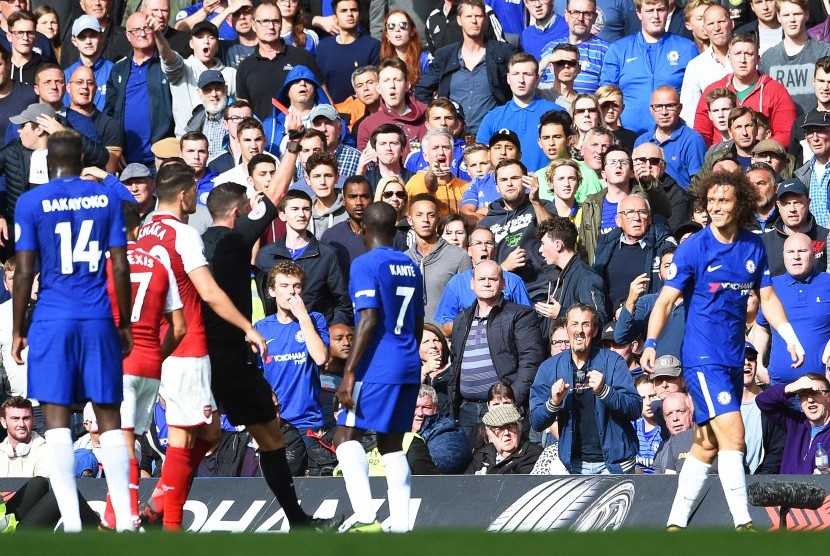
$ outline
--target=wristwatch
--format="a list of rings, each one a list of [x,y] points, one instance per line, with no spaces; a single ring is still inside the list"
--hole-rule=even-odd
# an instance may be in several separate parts
[[[301,145],[299,141],[295,140],[290,140],[287,145],[287,151],[290,153],[294,154],[298,154],[301,150]]]

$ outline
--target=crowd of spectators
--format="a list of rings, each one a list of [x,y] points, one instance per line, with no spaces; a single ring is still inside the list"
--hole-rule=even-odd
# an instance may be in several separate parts
[[[37,400],[26,401],[26,369],[10,357],[15,203],[22,193],[48,181],[46,139],[61,129],[75,129],[83,138],[85,176],[137,203],[144,221],[155,210],[154,179],[159,164],[179,158],[196,172],[198,206],[187,222],[203,235],[215,222],[210,195],[220,185],[233,183],[246,198],[233,217],[263,218],[254,208],[269,184],[288,189],[249,258],[255,321],[280,346],[286,312],[276,303],[272,269],[290,260],[303,270],[302,300],[315,321],[316,337],[296,337],[303,360],[274,351],[260,363],[279,407],[293,475],[330,475],[339,473],[331,443],[336,390],[354,339],[354,315],[349,290],[351,261],[365,253],[360,222],[369,203],[388,203],[398,212],[396,247],[419,265],[424,281],[425,324],[420,348],[422,385],[405,450],[414,474],[599,473],[677,473],[692,443],[692,407],[681,371],[685,307],[678,301],[659,340],[656,371],[645,376],[638,363],[651,311],[679,244],[708,225],[706,201],[695,194],[703,180],[717,172],[734,172],[760,195],[751,231],[763,237],[776,291],[806,351],[806,365],[793,370],[784,342],[749,299],[742,413],[746,428],[746,468],[753,473],[812,473],[816,441],[830,439],[830,387],[825,370],[830,358],[830,279],[826,273],[830,191],[830,18],[825,3],[794,0],[736,2],[652,0],[414,0],[78,0],[0,0],[0,233],[5,287],[0,288],[0,402],[0,476],[42,477],[43,418]],[[256,441],[224,420],[222,440],[197,473],[204,476],[258,476]],[[158,399],[152,431],[139,441],[143,476],[158,476],[167,441],[163,399]],[[78,408],[75,427],[80,437],[79,476],[98,476],[93,425]],[[363,443],[371,455],[375,441],[370,434]],[[383,475],[379,455],[370,468]]]

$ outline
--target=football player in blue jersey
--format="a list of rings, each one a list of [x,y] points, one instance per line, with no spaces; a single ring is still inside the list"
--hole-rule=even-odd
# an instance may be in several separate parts
[[[754,529],[748,510],[744,465],[745,435],[740,411],[747,303],[750,292],[755,291],[770,323],[786,341],[795,368],[803,363],[804,351],[772,286],[763,241],[743,227],[752,221],[759,195],[743,173],[713,173],[701,184],[700,195],[705,200],[711,224],[681,244],[677,250],[649,321],[648,334],[641,360],[644,370],[651,372],[655,365],[657,341],[676,302],[682,294],[686,308],[687,321],[682,349],[683,375],[694,404],[696,428],[693,446],[678,477],[678,488],[667,524],[670,529],[686,527],[691,511],[699,499],[712,461],[718,456],[719,477],[737,530]]]
[[[13,298],[13,358],[22,365],[22,352],[28,343],[28,395],[41,401],[47,428],[45,436],[49,454],[49,477],[63,520],[65,532],[80,531],[81,525],[75,479],[74,451],[69,427],[72,403],[92,401],[99,425],[101,450],[100,459],[104,467],[119,530],[133,529],[129,498],[129,459],[118,411],[122,397],[122,359],[132,348],[130,319],[122,319],[119,329],[115,327],[108,294],[105,256],[108,250],[112,261],[113,279],[120,315],[131,313],[131,289],[125,227],[120,200],[106,188],[79,177],[83,169],[81,136],[72,130],[52,133],[48,140],[47,163],[50,181],[23,194],[18,201],[15,213],[15,228],[17,260]],[[28,331],[24,330],[24,314],[29,300],[36,266],[40,269],[39,299]]]
[[[378,532],[382,529],[373,506],[368,476],[368,460],[360,440],[365,429],[378,432],[377,443],[385,469],[388,487],[389,524],[392,532],[408,531],[411,471],[403,448],[403,434],[411,430],[420,383],[420,359],[418,350],[422,334],[424,314],[423,280],[420,270],[406,255],[392,247],[396,232],[397,212],[387,203],[374,203],[366,209],[361,224],[364,244],[369,252],[356,258],[352,263],[349,288],[356,316],[355,342],[345,365],[342,382],[335,395],[339,406],[334,444],[354,513],[342,526],[341,530]]]

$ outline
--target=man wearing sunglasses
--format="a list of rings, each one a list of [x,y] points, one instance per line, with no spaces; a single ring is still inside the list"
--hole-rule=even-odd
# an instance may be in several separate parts
[[[651,95],[650,111],[656,127],[639,136],[634,147],[650,142],[662,148],[667,172],[685,191],[691,181],[691,176],[697,173],[703,164],[707,148],[705,141],[700,134],[688,126],[680,117],[682,107],[679,94],[673,86],[664,85],[657,88]]]
[[[657,181],[663,189],[669,200],[671,207],[671,215],[668,219],[669,228],[674,231],[683,224],[689,222],[691,215],[692,202],[691,198],[666,171],[666,163],[663,151],[657,144],[646,142],[635,148],[632,154],[635,178],[640,182]]]

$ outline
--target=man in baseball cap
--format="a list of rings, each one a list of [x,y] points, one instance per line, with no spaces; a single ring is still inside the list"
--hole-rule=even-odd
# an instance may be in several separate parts
[[[809,187],[796,176],[782,181],[778,186],[776,203],[779,217],[773,227],[773,232],[761,235],[767,251],[770,274],[773,278],[787,272],[784,262],[784,244],[788,237],[795,233],[803,233],[810,238],[815,258],[815,271],[823,274],[827,269],[826,248],[829,230],[825,227],[817,224],[815,219],[811,213],[812,204],[809,195]]]
[[[680,360],[676,357],[672,355],[661,355],[657,360],[653,371],[651,374],[651,380],[655,387],[655,391],[660,399],[664,399],[669,393],[680,392],[685,393],[686,389],[686,383],[682,376],[682,369]]]
[[[815,159],[809,161],[795,171],[793,175],[798,178],[805,184],[810,185],[810,199],[818,202],[812,203],[810,209],[819,225],[827,228],[830,218],[830,209],[827,202],[816,201],[817,199],[830,200],[826,192],[826,186],[821,185],[824,181],[824,173],[816,176],[815,185],[813,185],[813,172],[825,167],[830,161],[830,113],[812,111],[799,119],[800,125],[804,132],[807,144]]]
[[[776,182],[781,180],[783,172],[789,169],[791,173],[790,158],[786,151],[780,143],[773,139],[764,139],[756,144],[751,151],[751,163],[763,162],[769,165],[772,169],[776,178]]]
[[[502,128],[494,133],[489,140],[489,144],[491,155],[491,161],[494,167],[503,160],[508,159],[515,159],[519,160],[522,156],[520,140],[516,132],[506,128]]]

